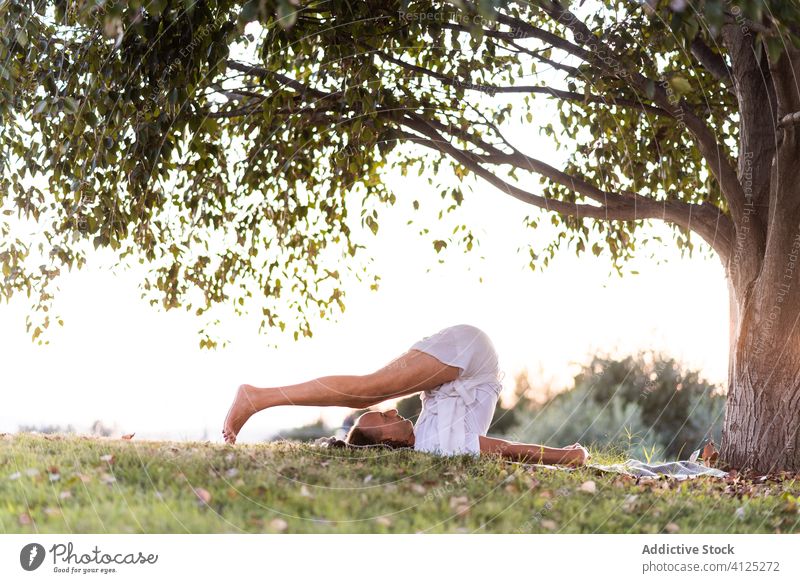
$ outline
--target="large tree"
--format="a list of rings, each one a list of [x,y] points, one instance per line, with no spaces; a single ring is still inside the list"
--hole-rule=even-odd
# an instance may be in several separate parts
[[[373,275],[355,257],[361,246],[347,211],[358,207],[363,225],[378,229],[378,210],[397,201],[381,179],[390,168],[427,170],[435,189],[413,201],[414,207],[442,194],[444,212],[460,205],[467,185],[484,183],[531,206],[530,225],[549,217],[560,234],[545,251],[530,249],[532,268],[546,263],[560,246],[607,256],[621,267],[656,220],[672,226],[676,245],[690,252],[698,236],[723,263],[730,289],[730,368],[722,457],[735,467],[800,470],[800,147],[799,134],[800,13],[796,2],[720,0],[453,2],[369,0],[163,0],[120,2],[97,0],[3,0],[0,48],[0,99],[3,221],[0,248],[4,297],[26,291],[43,319],[31,323],[36,336],[47,323],[53,283],[62,269],[83,266],[93,248],[109,248],[124,261],[137,260],[150,268],[144,292],[168,308],[184,306],[202,313],[219,303],[261,310],[263,324],[310,335],[312,319],[342,308],[342,272]],[[507,138],[511,123],[529,124],[569,155],[559,168],[545,162],[526,141]],[[469,227],[453,236],[468,250],[474,244]],[[39,237],[14,236],[32,222],[41,228]],[[449,242],[429,224],[437,253]]]

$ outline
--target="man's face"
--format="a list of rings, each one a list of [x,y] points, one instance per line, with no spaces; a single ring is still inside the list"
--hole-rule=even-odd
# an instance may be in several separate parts
[[[404,443],[411,447],[414,443],[414,432],[413,423],[399,415],[396,409],[392,409],[384,412],[378,411],[373,411],[362,414],[356,421],[354,426],[360,429],[377,443],[389,440],[400,443]]]

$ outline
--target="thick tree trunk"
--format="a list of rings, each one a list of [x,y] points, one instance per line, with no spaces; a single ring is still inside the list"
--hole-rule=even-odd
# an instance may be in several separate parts
[[[784,132],[771,172],[771,212],[768,220],[766,249],[762,252],[748,248],[739,249],[727,267],[731,307],[731,336],[728,396],[721,457],[731,467],[764,473],[781,470],[800,471],[800,211],[800,167],[797,163],[800,128],[790,127]]]
[[[745,324],[733,338],[726,414],[723,433],[722,460],[733,468],[754,470],[761,473],[783,470],[800,471],[800,353],[800,292],[783,288],[786,295],[764,294],[741,307]],[[795,255],[796,269],[800,269],[800,242]],[[774,301],[776,297],[784,297],[784,301]]]

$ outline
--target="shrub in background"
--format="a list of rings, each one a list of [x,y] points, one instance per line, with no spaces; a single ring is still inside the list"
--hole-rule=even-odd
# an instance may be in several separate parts
[[[699,372],[685,369],[675,359],[652,353],[641,353],[619,359],[596,356],[574,377],[574,386],[538,404],[532,401],[526,411],[517,413],[518,422],[509,435],[513,439],[559,446],[576,442],[608,448],[638,459],[686,458],[710,438],[719,443],[724,415],[725,396],[721,388],[702,379]]]

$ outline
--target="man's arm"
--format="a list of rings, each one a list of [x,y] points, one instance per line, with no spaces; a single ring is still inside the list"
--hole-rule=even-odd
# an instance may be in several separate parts
[[[479,436],[480,452],[484,454],[498,454],[506,458],[520,462],[554,464],[577,465],[583,465],[588,457],[588,452],[584,447],[566,448],[554,448],[541,445],[521,443],[483,436]]]

